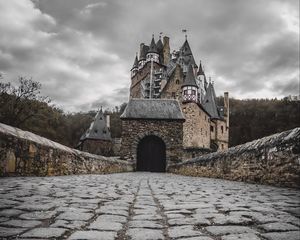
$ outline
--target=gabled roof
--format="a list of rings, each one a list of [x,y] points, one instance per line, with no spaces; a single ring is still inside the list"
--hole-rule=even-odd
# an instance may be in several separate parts
[[[120,118],[123,119],[145,119],[168,120],[183,120],[185,119],[181,110],[180,105],[178,101],[173,99],[130,99],[123,113]]]
[[[157,48],[157,47],[154,40],[154,36],[153,35],[149,48],[148,53],[158,53]]]
[[[212,119],[221,119],[221,117],[219,113],[216,101],[216,97],[214,88],[212,83],[210,82],[207,88],[206,94],[204,98],[203,104],[202,104],[203,106],[206,110],[211,116]]]
[[[196,84],[193,68],[191,64],[188,67],[188,69],[186,77],[184,83],[183,82],[182,87],[185,86],[193,86],[198,88],[198,85]]]
[[[103,140],[111,140],[111,137],[109,129],[107,127],[106,120],[102,111],[102,109],[99,111],[98,111],[94,119],[89,128],[81,137],[80,140],[81,141],[88,139]]]

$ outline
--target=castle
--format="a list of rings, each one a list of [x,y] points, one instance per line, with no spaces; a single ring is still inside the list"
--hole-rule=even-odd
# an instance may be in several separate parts
[[[143,138],[151,135],[163,139],[166,150],[167,165],[185,158],[190,158],[211,151],[216,151],[228,149],[229,130],[229,101],[227,92],[224,93],[224,106],[218,106],[214,89],[214,85],[210,79],[208,81],[201,62],[197,65],[188,41],[187,37],[179,50],[175,50],[171,54],[169,38],[165,35],[162,41],[160,36],[156,43],[153,36],[149,46],[141,42],[139,53],[135,58],[131,71],[131,81],[129,102],[121,118],[123,122],[121,157],[133,161],[138,167],[139,147],[143,142]],[[173,144],[175,137],[180,139],[182,134],[182,142]],[[174,130],[175,128],[177,133],[172,137],[168,137]],[[153,139],[148,142],[156,142]],[[149,154],[154,153],[150,151]]]
[[[132,163],[139,171],[165,171],[168,166],[199,155],[214,151],[226,150],[228,146],[229,130],[229,102],[228,93],[224,92],[224,106],[218,106],[213,82],[207,79],[202,63],[197,66],[187,38],[179,50],[171,52],[169,39],[166,35],[155,42],[153,35],[149,46],[141,42],[139,53],[135,58],[131,71],[131,81],[129,101],[121,117],[122,123],[122,137],[120,149],[120,158]],[[99,143],[105,142],[101,151],[102,153],[111,140],[106,133],[109,129],[106,121],[101,110],[97,115],[90,128],[81,139],[82,144],[81,148],[87,150],[92,149],[95,142]]]

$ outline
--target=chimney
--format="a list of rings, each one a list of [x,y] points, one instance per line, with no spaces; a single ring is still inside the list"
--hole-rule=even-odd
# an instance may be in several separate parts
[[[169,41],[169,37],[165,36],[163,38],[163,64],[166,65],[169,63],[170,59],[170,50]]]
[[[224,92],[224,115],[226,119],[226,125],[228,129],[229,127],[229,94],[228,92]]]
[[[110,115],[106,115],[106,124],[108,129],[110,129]]]

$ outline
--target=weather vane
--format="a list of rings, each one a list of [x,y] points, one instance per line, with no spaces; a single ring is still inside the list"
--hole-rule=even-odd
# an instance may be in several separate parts
[[[182,32],[185,33],[185,38],[187,41],[187,31],[189,30],[185,29],[182,29]]]

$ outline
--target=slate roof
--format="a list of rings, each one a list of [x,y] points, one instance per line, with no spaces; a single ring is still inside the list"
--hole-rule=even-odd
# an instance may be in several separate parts
[[[107,127],[106,120],[101,108],[96,115],[93,122],[91,124],[89,128],[81,137],[80,140],[81,141],[88,139],[105,140],[111,140],[111,137],[109,129]]]
[[[156,44],[155,43],[154,38],[153,36],[149,47],[148,53],[158,53]]]
[[[149,49],[149,46],[145,45],[143,45],[140,55],[140,59],[139,57],[140,60],[145,60],[146,59],[146,55]]]
[[[137,55],[136,55],[132,69],[136,67],[138,67],[138,59]]]
[[[161,52],[163,49],[163,44],[161,40],[161,38],[159,38],[158,42],[156,44],[158,52]]]
[[[216,102],[216,97],[214,88],[212,83],[210,82],[207,88],[206,94],[204,98],[203,104],[202,104],[206,111],[210,114],[211,118],[216,119],[221,119],[220,112],[219,114],[218,108]]]
[[[197,76],[201,75],[205,76],[204,69],[203,71],[201,60],[200,62],[197,74]]]
[[[190,64],[188,67],[188,69],[186,77],[184,83],[183,82],[182,87],[185,86],[193,86],[198,88],[198,85],[196,83],[194,74],[192,65]]]
[[[187,40],[187,38],[184,43],[180,49],[181,58],[184,64],[187,65],[192,64],[192,66],[197,66],[195,61],[189,44]]]
[[[130,99],[123,113],[120,118],[123,119],[146,119],[169,120],[183,120],[185,119],[181,110],[180,105],[178,101],[173,99]]]

